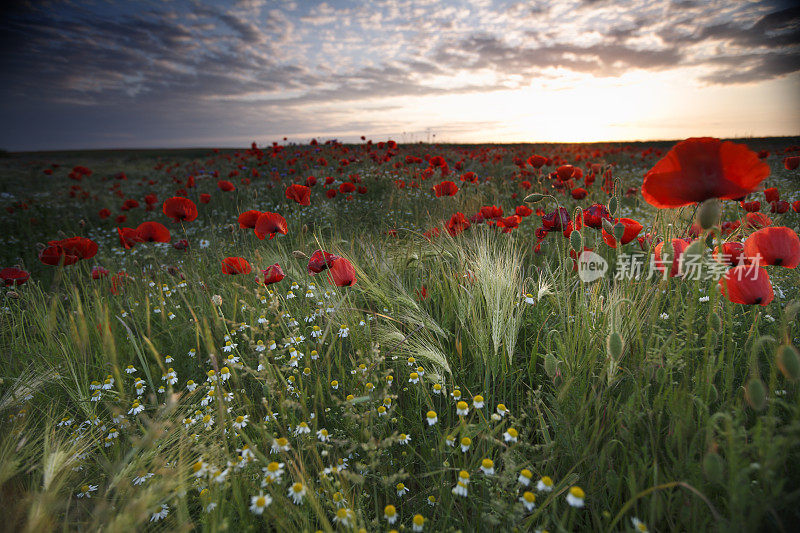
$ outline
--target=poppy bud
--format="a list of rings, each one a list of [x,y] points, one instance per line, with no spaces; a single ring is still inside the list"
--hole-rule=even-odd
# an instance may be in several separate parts
[[[618,200],[616,196],[612,196],[609,201],[608,205],[608,209],[611,215],[615,217],[618,207]]]
[[[624,346],[623,340],[620,334],[616,332],[611,332],[607,338],[607,353],[610,358],[614,360],[619,360],[622,354]]]
[[[721,212],[721,202],[716,198],[712,198],[703,202],[699,207],[697,211],[696,220],[705,231],[713,227],[719,219]]]
[[[558,361],[554,355],[550,353],[545,355],[544,362],[544,367],[546,372],[551,378],[555,376],[557,372],[558,366]]]
[[[580,231],[574,230],[570,235],[570,245],[577,255],[583,248],[583,239],[582,235]]]
[[[612,223],[607,219],[603,218],[602,221],[602,226],[606,233],[613,235],[614,229],[614,227]]]
[[[301,251],[296,250],[292,252],[293,257],[297,259],[307,259],[307,255],[305,254]]]
[[[539,193],[533,193],[525,197],[524,202],[534,204],[539,202],[544,199],[544,195]]]
[[[623,236],[625,232],[626,227],[622,222],[618,222],[613,226],[613,230],[612,234],[617,242],[621,242]]]
[[[786,378],[791,381],[797,381],[800,376],[800,357],[797,350],[794,346],[788,344],[779,347],[777,357],[777,363],[780,370]]]
[[[752,377],[747,383],[745,387],[745,399],[747,402],[754,410],[759,411],[763,410],[766,405],[766,389],[761,379],[757,377]]]
[[[722,483],[724,471],[724,462],[717,452],[709,451],[705,456],[703,460],[703,470],[706,476],[711,482],[718,483]]]

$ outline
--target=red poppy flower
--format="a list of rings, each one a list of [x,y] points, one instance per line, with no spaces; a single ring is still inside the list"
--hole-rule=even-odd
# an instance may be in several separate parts
[[[497,220],[497,227],[503,228],[503,233],[510,233],[514,229],[519,227],[520,217],[517,215],[512,215],[505,218],[501,218]]]
[[[266,212],[259,216],[255,224],[254,230],[257,237],[262,240],[269,234],[270,241],[278,232],[285,235],[288,233],[288,228],[287,223],[284,217],[276,213]]]
[[[782,266],[786,268],[795,268],[800,262],[800,240],[795,232],[787,227],[766,227],[753,233],[744,243],[744,254],[752,261],[756,262],[760,265],[769,265]]]
[[[286,189],[285,196],[288,199],[293,200],[300,204],[305,206],[310,205],[310,188],[306,186],[298,184],[293,184]]]
[[[571,191],[572,198],[578,200],[584,199],[588,194],[588,192],[586,189],[582,188],[576,188]]]
[[[778,214],[782,214],[788,212],[791,207],[791,205],[788,201],[778,200],[770,203],[770,212]]]
[[[281,281],[285,276],[285,275],[281,267],[277,262],[266,269],[267,270],[262,270],[263,284],[268,285]]]
[[[748,305],[757,305],[766,306],[774,299],[774,292],[766,269],[752,265],[741,265],[731,269],[718,281],[723,294],[732,302]]]
[[[571,165],[561,165],[556,170],[556,174],[559,180],[564,181],[569,180],[573,175],[575,168]]]
[[[50,245],[39,252],[39,260],[44,264],[52,266],[65,265],[71,265],[77,262],[80,258],[76,255],[67,253],[61,246],[56,244],[57,245]]]
[[[232,182],[225,180],[221,180],[217,182],[217,185],[220,190],[224,192],[230,192],[234,190],[235,190],[235,186]]]
[[[48,244],[52,246],[55,245],[61,246],[67,255],[74,255],[78,257],[78,259],[88,259],[94,257],[98,251],[98,244],[89,238],[77,236],[66,239],[54,241],[50,241]]]
[[[149,221],[141,224],[136,228],[136,230],[142,242],[158,242],[165,243],[170,242],[171,236],[169,231],[163,224],[153,221]]]
[[[111,212],[108,208],[104,208],[99,210],[98,215],[100,219],[104,220],[108,218],[111,214]]]
[[[792,207],[795,212],[800,212],[800,200],[793,202]]]
[[[189,241],[186,239],[181,239],[173,243],[173,247],[177,250],[187,250],[189,247]]]
[[[725,263],[733,267],[745,263],[744,244],[740,242],[725,242],[722,245],[720,254],[720,247],[715,247],[712,255],[718,262]]]
[[[339,192],[343,194],[347,194],[351,193],[356,190],[356,188],[354,184],[350,182],[345,182],[339,185]]]
[[[780,200],[780,194],[777,188],[773,187],[764,190],[765,200],[770,203]]]
[[[330,281],[340,287],[351,286],[358,280],[356,280],[354,268],[348,259],[337,257],[331,262],[328,274]]]
[[[644,199],[653,206],[660,208],[669,208],[690,205],[710,198],[733,199],[742,197],[755,190],[770,173],[769,165],[758,158],[757,154],[744,145],[712,138],[689,138],[677,144],[646,174],[641,190]]]
[[[330,199],[335,198],[337,194],[337,190],[335,189],[328,189],[326,192],[326,197]]]
[[[638,221],[628,218],[620,218],[616,220],[614,224],[619,223],[623,224],[625,228],[623,235],[621,239],[621,244],[624,245],[630,242],[636,238],[642,229],[643,227]],[[613,235],[606,232],[605,229],[602,229],[602,237],[606,244],[612,248],[616,248],[617,244],[616,240]]]
[[[248,261],[241,257],[227,257],[222,262],[222,273],[229,275],[247,274],[251,272],[252,268]]]
[[[332,261],[339,257],[335,255],[320,249],[315,251],[310,258],[307,267],[309,274],[314,274],[319,273],[331,266]]]
[[[207,193],[201,193],[199,197],[200,202],[204,204],[208,204],[209,203],[211,199],[211,195]]]
[[[480,210],[480,214],[484,220],[495,220],[503,217],[503,209],[500,207],[492,205],[493,206],[483,206]]]
[[[241,229],[254,229],[257,220],[261,214],[261,212],[257,210],[249,210],[242,213],[238,216],[238,222]]]
[[[463,213],[457,212],[452,215],[450,219],[446,225],[448,232],[451,236],[455,236],[470,228],[471,225]]]
[[[542,216],[542,226],[547,232],[556,230],[560,231],[566,228],[571,222],[570,216],[567,210],[563,207],[559,207],[553,212]]]
[[[596,229],[602,228],[602,219],[613,220],[608,209],[604,204],[593,204],[583,211],[583,223],[587,226]]]
[[[432,187],[432,189],[437,197],[448,196],[454,196],[459,190],[456,184],[452,181],[444,181]]]
[[[689,243],[682,239],[674,238],[670,241],[672,249],[672,256],[671,267],[669,273],[670,278],[680,275],[681,258]],[[656,245],[654,252],[655,267],[662,272],[666,272],[667,265],[663,259],[661,254],[665,240]]]
[[[545,157],[538,155],[534,155],[528,158],[528,163],[535,168],[538,169],[545,165],[547,163],[547,159]]]
[[[111,281],[110,294],[117,295],[124,286],[126,282],[131,278],[125,271],[119,271],[116,275],[112,276]]]
[[[14,285],[16,286],[24,284],[30,277],[29,273],[21,269],[14,267],[7,267],[0,270],[0,278],[6,286]]]
[[[309,187],[315,186],[317,182],[317,178],[314,176],[310,176],[306,178],[305,185]]]
[[[747,212],[756,212],[760,210],[761,206],[761,201],[751,201],[749,202],[741,202],[741,207]]]
[[[742,222],[745,226],[751,228],[761,228],[773,225],[772,224],[772,220],[765,215],[759,212],[748,212]]]
[[[132,228],[123,227],[123,228],[118,227],[117,230],[119,238],[120,245],[127,249],[133,248],[133,246],[137,243],[143,242],[141,237],[136,229]]]
[[[533,213],[533,210],[526,206],[522,205],[521,206],[517,206],[515,210],[515,214],[522,218],[529,216]]]
[[[784,159],[784,167],[788,170],[794,170],[800,167],[800,156],[792,156]]]
[[[197,207],[190,199],[175,196],[170,198],[165,201],[162,207],[163,213],[170,218],[177,222],[183,221],[188,222],[195,220],[198,215]]]
[[[91,275],[92,279],[95,280],[105,277],[109,274],[109,270],[103,267],[99,266],[95,266],[92,268]]]

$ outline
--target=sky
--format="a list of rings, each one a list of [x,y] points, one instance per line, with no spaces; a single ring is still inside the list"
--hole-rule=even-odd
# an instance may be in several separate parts
[[[116,1],[91,0],[5,1],[0,9],[0,149],[13,150],[172,147],[237,147],[281,141],[307,142],[312,138],[357,141],[362,134],[374,140],[457,142],[582,142],[681,139],[693,136],[731,137],[800,135],[800,3],[789,1],[735,1],[569,0],[554,2],[490,0],[330,0],[325,2],[249,0],[205,2],[200,0]]]

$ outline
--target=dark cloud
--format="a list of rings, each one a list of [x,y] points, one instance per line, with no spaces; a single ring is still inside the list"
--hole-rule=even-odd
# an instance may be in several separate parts
[[[604,77],[620,75],[631,69],[662,70],[683,66],[706,68],[699,80],[712,84],[740,84],[785,76],[800,71],[800,7],[775,4],[741,4],[723,18],[703,1],[677,0],[657,10],[644,0],[624,13],[610,0],[585,1],[574,11],[560,12],[555,4],[521,2],[507,8],[473,9],[473,19],[461,19],[458,10],[442,11],[445,6],[424,8],[413,22],[406,17],[415,10],[390,0],[384,6],[340,12],[332,8],[297,9],[293,16],[279,4],[250,0],[237,1],[234,8],[201,0],[138,3],[53,1],[4,1],[0,13],[0,121],[13,126],[0,136],[0,143],[18,142],[19,132],[7,133],[15,124],[31,138],[48,138],[82,124],[84,130],[92,124],[118,139],[130,135],[126,130],[177,132],[175,124],[194,129],[225,122],[227,116],[250,108],[259,110],[249,123],[255,129],[266,114],[271,126],[291,129],[301,122],[291,114],[303,105],[335,101],[348,102],[387,96],[418,96],[496,91],[528,83],[552,67]],[[464,73],[456,83],[431,83],[429,79]],[[471,74],[494,72],[492,82],[471,81]],[[483,19],[496,19],[495,25],[480,25]],[[49,119],[50,131],[36,126]],[[322,42],[322,35],[338,36]],[[506,30],[514,22],[518,31]]]

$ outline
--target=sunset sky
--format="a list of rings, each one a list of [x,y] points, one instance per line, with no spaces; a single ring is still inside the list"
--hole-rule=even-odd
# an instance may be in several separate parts
[[[389,0],[320,2],[245,0],[226,3],[193,1],[75,1],[9,2],[0,15],[0,148],[11,150],[129,147],[243,146],[283,139],[305,143],[313,137],[356,141],[362,134],[378,140],[456,142],[526,142],[678,139],[702,135],[729,137],[800,134],[800,9],[796,2],[676,1],[610,1],[519,2],[492,0]]]

